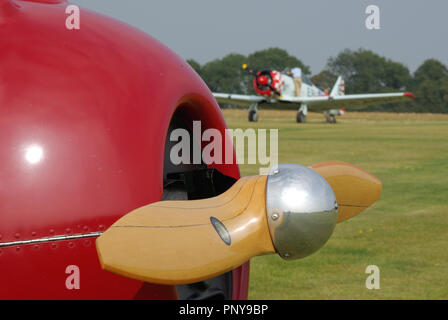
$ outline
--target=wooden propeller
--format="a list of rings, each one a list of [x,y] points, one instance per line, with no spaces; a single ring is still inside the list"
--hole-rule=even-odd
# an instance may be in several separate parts
[[[149,282],[169,285],[192,283],[204,280],[234,269],[254,256],[277,252],[276,247],[270,232],[266,207],[266,186],[269,176],[243,177],[224,193],[216,197],[200,200],[178,201],[165,201],[153,203],[134,210],[117,221],[96,240],[97,249],[102,268],[106,270],[126,277]],[[338,204],[338,222],[346,220],[358,214],[377,200],[381,193],[381,182],[365,171],[350,164],[339,162],[329,162],[311,166],[311,168],[322,176],[332,188]],[[306,232],[306,227],[298,226]]]

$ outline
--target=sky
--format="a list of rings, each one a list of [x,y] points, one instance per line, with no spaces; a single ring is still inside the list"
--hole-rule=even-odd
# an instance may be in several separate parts
[[[221,58],[230,53],[248,54],[271,47],[278,47],[286,50],[311,68],[312,74],[320,72],[325,66],[329,57],[334,56],[346,48],[356,50],[360,48],[371,50],[387,58],[404,63],[413,73],[425,59],[434,58],[448,66],[448,0],[411,1],[407,0],[277,0],[162,0],[70,0],[75,4],[111,16],[134,26],[155,37],[185,59],[193,59],[202,64],[217,58]],[[380,11],[380,29],[368,30],[364,24],[368,16],[365,11],[369,5],[376,5]]]

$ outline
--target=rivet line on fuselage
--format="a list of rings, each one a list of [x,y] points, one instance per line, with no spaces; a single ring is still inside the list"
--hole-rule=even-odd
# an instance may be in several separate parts
[[[36,239],[26,240],[7,242],[0,242],[0,248],[3,247],[32,244],[59,241],[78,239],[96,237],[100,236],[103,232],[94,232],[85,234],[65,235],[60,235],[49,237],[40,238]]]

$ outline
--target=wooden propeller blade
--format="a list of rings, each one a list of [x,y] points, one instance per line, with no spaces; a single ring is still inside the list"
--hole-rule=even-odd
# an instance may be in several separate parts
[[[159,202],[142,207],[126,215],[116,222],[97,239],[96,244],[101,264],[103,269],[134,279],[161,284],[181,284],[198,282],[218,275],[236,268],[256,255],[275,252],[269,233],[265,208],[266,176],[255,176],[240,179],[237,183],[224,193],[217,197],[200,200],[178,201],[167,201]]]
[[[309,213],[294,212],[279,207],[280,215],[275,221],[280,224],[284,219],[295,222],[277,227],[273,234],[282,236],[271,238],[271,232],[267,214],[266,192],[267,176],[243,177],[224,193],[216,197],[200,200],[178,201],[161,201],[139,208],[124,216],[115,223],[95,241],[102,269],[131,278],[148,282],[163,284],[182,284],[198,282],[232,270],[257,255],[275,253],[277,244],[282,246],[286,238],[288,250],[307,250],[308,240],[322,235],[313,233],[320,224],[310,224]],[[328,162],[310,167],[325,178],[333,190],[338,204],[338,222],[346,220],[358,214],[378,199],[381,193],[381,182],[365,171],[350,164],[339,162]],[[319,219],[321,213],[312,216]],[[335,219],[331,228],[330,236],[334,227]],[[331,193],[332,201],[334,207],[334,197]],[[299,217],[297,221],[290,217]],[[292,185],[290,181],[285,188]],[[318,249],[311,246],[313,251]],[[286,202],[287,209],[290,203]]]
[[[338,223],[349,219],[359,214],[379,199],[382,191],[382,184],[380,180],[364,170],[351,164],[343,162],[326,162],[309,166],[325,178],[332,188],[335,194],[337,202],[339,206],[338,213]]]

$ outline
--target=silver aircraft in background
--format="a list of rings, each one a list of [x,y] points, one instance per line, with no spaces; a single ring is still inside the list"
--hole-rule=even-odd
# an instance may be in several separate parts
[[[244,64],[243,68],[253,75],[253,86],[258,95],[246,95],[226,93],[213,93],[213,94],[218,103],[225,103],[249,107],[249,121],[254,122],[258,120],[258,110],[261,105],[266,104],[273,104],[276,108],[283,109],[298,108],[297,122],[302,123],[306,122],[306,116],[308,111],[323,112],[328,123],[336,123],[335,115],[342,115],[346,109],[353,108],[357,108],[380,104],[400,102],[416,98],[413,94],[409,92],[362,94],[355,94],[345,95],[345,87],[344,78],[339,76],[331,91],[320,89],[313,84],[306,75],[302,75],[301,70],[298,68],[281,72],[269,69],[254,71]]]

